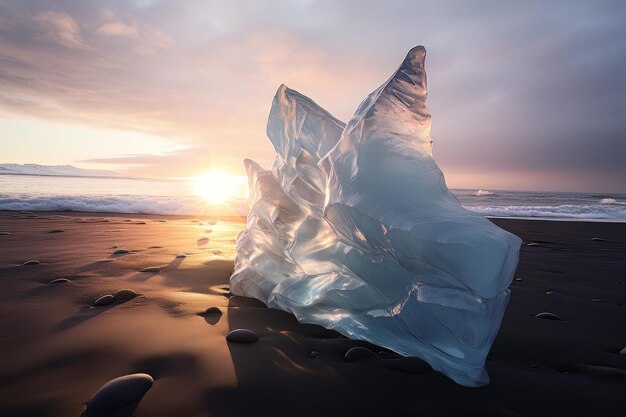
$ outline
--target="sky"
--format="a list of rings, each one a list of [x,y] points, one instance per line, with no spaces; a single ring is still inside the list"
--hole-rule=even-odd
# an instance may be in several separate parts
[[[272,98],[281,82],[311,98],[346,123],[362,99],[391,75],[412,46],[425,45],[434,155],[451,188],[505,189],[626,193],[626,1],[330,1],[300,0],[284,1],[136,0],[102,1],[66,0],[60,1],[0,0],[0,163],[69,164],[85,168],[112,169],[128,175],[158,178],[193,176],[217,170],[243,176],[243,159],[249,157],[268,167],[274,153],[264,131]]]

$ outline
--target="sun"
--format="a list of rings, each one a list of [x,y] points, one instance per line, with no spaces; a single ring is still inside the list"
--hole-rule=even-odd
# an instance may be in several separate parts
[[[211,171],[199,176],[192,178],[192,186],[195,193],[211,204],[225,204],[228,200],[239,197],[242,197],[245,189],[246,180],[245,177],[236,176],[219,171]]]

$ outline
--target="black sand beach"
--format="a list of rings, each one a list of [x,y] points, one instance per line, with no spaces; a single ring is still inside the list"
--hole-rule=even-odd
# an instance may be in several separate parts
[[[0,213],[0,416],[79,416],[85,403],[107,380],[142,371],[156,380],[137,408],[135,416],[454,416],[624,416],[626,385],[626,355],[619,353],[626,345],[626,224],[613,223],[494,219],[495,223],[525,240],[510,302],[502,326],[487,362],[492,383],[484,388],[461,388],[417,359],[394,357],[387,352],[346,363],[343,356],[350,347],[366,347],[378,354],[384,350],[365,343],[351,340],[317,326],[298,324],[290,314],[265,308],[259,301],[230,296],[227,285],[235,252],[234,240],[245,218],[204,218],[72,213]],[[99,307],[91,306],[98,297],[128,288],[140,294],[136,298]],[[227,343],[225,335],[234,328],[250,328],[261,338],[253,344]],[[218,307],[223,314],[197,315],[209,307]],[[534,318],[542,311],[556,315],[560,320]],[[69,282],[48,283],[62,277]],[[128,253],[112,254],[124,248]]]

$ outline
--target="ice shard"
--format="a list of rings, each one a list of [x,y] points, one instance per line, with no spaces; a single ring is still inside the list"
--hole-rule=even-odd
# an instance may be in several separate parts
[[[444,176],[432,157],[430,131],[431,116],[425,105],[427,96],[424,47],[412,48],[396,73],[362,102],[346,126],[307,97],[281,85],[274,98],[266,131],[277,153],[271,170],[265,170],[253,161],[245,160],[250,186],[250,210],[246,228],[237,238],[237,253],[230,288],[235,295],[257,298],[270,307],[292,312],[300,322],[313,323],[335,330],[351,338],[365,340],[407,356],[417,356],[461,385],[480,386],[490,382],[484,362],[499,328],[509,297],[509,286],[518,262],[520,239],[461,206],[445,184]]]

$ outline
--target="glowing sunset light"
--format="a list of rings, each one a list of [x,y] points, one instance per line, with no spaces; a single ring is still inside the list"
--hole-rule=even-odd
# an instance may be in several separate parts
[[[229,199],[240,198],[244,198],[246,194],[247,181],[246,177],[233,175],[218,171],[211,171],[199,176],[192,178],[192,186],[195,193],[211,204],[225,204]]]

